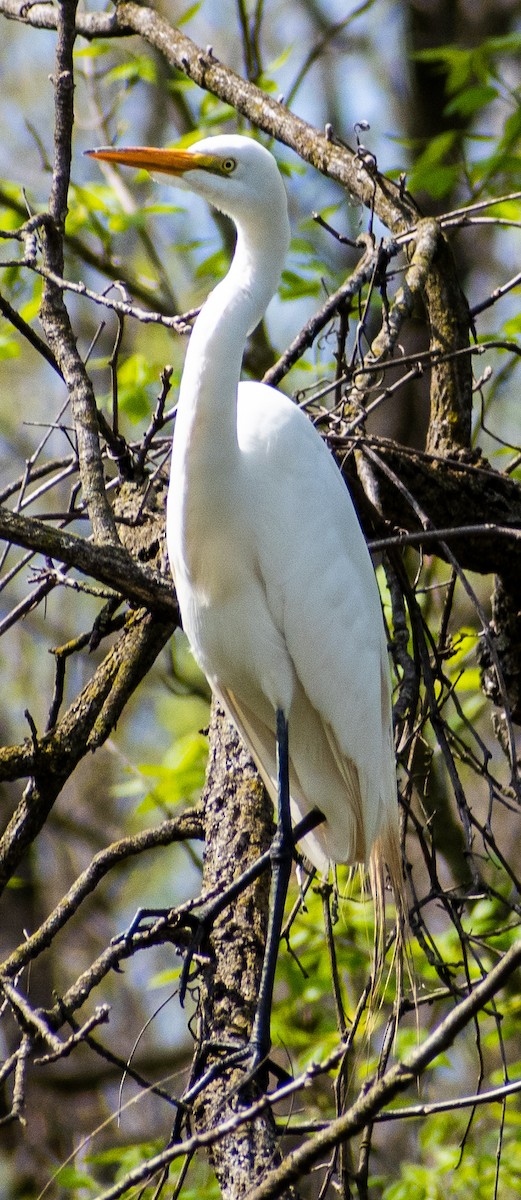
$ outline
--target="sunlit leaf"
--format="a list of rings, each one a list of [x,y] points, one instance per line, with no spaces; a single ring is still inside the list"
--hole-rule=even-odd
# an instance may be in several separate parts
[[[470,117],[476,112],[482,109],[498,97],[499,93],[497,88],[491,85],[475,85],[460,91],[446,106],[445,111],[446,115],[452,115],[457,114],[464,117]]]

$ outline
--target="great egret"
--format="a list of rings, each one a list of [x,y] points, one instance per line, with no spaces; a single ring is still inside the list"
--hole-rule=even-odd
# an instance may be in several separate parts
[[[167,512],[168,550],[184,626],[197,661],[249,747],[268,790],[278,807],[279,832],[273,847],[273,873],[278,891],[272,902],[271,932],[278,943],[292,850],[288,795],[294,822],[318,809],[324,820],[303,838],[302,847],[320,873],[327,874],[331,863],[369,863],[377,909],[382,919],[385,863],[396,889],[400,885],[396,782],[392,737],[391,690],[385,631],[373,566],[348,490],[330,453],[306,416],[283,393],[257,382],[239,382],[245,344],[277,289],[290,238],[286,193],[273,155],[255,141],[244,136],[216,136],[199,141],[189,149],[109,148],[88,152],[97,159],[147,170],[161,181],[192,190],[234,221],[237,231],[236,250],[228,273],[209,295],[195,323],[186,355],[174,432]],[[269,1048],[269,1022],[274,962],[266,963],[261,988],[263,1011],[252,1033],[253,1058],[258,1063]]]

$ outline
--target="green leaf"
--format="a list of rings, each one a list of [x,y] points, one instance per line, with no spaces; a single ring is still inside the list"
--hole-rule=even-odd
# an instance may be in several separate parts
[[[140,814],[156,808],[158,803],[170,809],[182,801],[190,800],[198,796],[203,786],[208,749],[206,738],[201,734],[191,734],[185,737],[178,738],[162,765],[144,764],[140,766],[141,773],[153,780],[153,787],[147,794],[137,810]]]
[[[186,211],[183,205],[172,203],[161,203],[157,202],[144,205],[142,209],[143,213],[155,215],[159,214],[162,215],[166,214],[169,215],[181,213]]]
[[[271,61],[268,65],[268,69],[270,73],[274,73],[286,65],[294,51],[294,47],[290,43],[287,47],[283,48],[276,58]]]
[[[138,208],[132,212],[126,212],[121,209],[110,216],[108,223],[108,227],[112,233],[120,234],[132,229],[142,230],[146,228],[146,216],[142,208]],[[142,179],[146,178],[145,173],[140,173]]]
[[[513,32],[504,35],[500,35],[486,39],[481,44],[481,49],[483,53],[490,57],[508,54],[518,54],[521,50],[521,33],[517,32]]]
[[[210,93],[204,93],[201,100],[199,118],[197,122],[197,127],[193,132],[192,142],[200,139],[202,131],[204,136],[205,127],[210,128],[215,132],[215,126],[226,122],[236,115],[230,105],[222,101],[216,96]]]
[[[20,314],[25,321],[29,323],[35,319],[39,313],[41,302],[41,295],[44,281],[40,279],[34,288],[32,297],[24,304],[20,307]]]
[[[179,982],[183,966],[179,966],[163,970],[156,973],[152,976],[148,982],[149,988],[153,990],[166,986],[175,985]]]
[[[195,272],[195,278],[202,279],[210,278],[213,282],[213,280],[222,278],[227,268],[229,261],[229,254],[222,248],[220,248],[208,256],[200,263]]]
[[[150,83],[157,83],[157,70],[154,60],[145,55],[143,55],[129,61],[126,61],[111,69],[106,76],[107,83],[123,81],[129,85],[143,82]]]
[[[428,168],[418,169],[414,168],[409,180],[409,190],[414,193],[420,190],[424,190],[434,199],[441,199],[450,194],[460,177],[461,172],[458,166],[437,165]]]
[[[475,85],[464,89],[457,94],[453,98],[446,106],[444,111],[446,115],[459,115],[465,117],[469,117],[485,107],[500,95],[499,90],[491,85]]]
[[[0,223],[3,229],[7,231],[18,229],[22,222],[22,218],[16,208],[22,198],[21,187],[1,178],[0,183],[5,199],[0,200]],[[10,200],[14,203],[12,209],[9,205]]]
[[[273,95],[278,93],[280,90],[279,86],[276,80],[271,78],[266,74],[262,73],[257,81],[257,85],[261,88],[263,92]]]
[[[188,23],[199,11],[201,7],[201,0],[199,2],[191,5],[180,16],[176,17],[176,24],[178,27]]]
[[[521,107],[519,107],[507,117],[505,122],[503,136],[500,144],[510,145],[517,142],[521,135]]]
[[[503,326],[503,333],[509,338],[514,338],[521,334],[521,313],[518,314],[506,321]],[[519,288],[513,289],[513,293],[519,293]]]
[[[317,296],[320,292],[321,283],[317,280],[308,279],[286,268],[282,274],[282,282],[279,292],[282,299],[287,300],[292,300],[309,296]]]
[[[150,1140],[123,1146],[119,1145],[98,1151],[92,1152],[86,1155],[86,1161],[98,1165],[110,1165],[114,1164],[118,1167],[120,1176],[128,1172],[159,1152],[161,1148],[161,1140]]]
[[[474,80],[475,64],[475,52],[471,49],[465,49],[451,44],[415,52],[411,57],[417,61],[430,62],[439,65],[440,73],[447,75],[446,86],[448,94],[455,93]]]
[[[459,137],[457,131],[446,131],[430,140],[424,151],[415,162],[408,183],[410,191],[425,190],[435,199],[441,198],[450,192],[459,179],[462,170],[458,163],[446,163],[446,158],[452,154]]]
[[[66,1189],[69,1196],[78,1191],[94,1194],[98,1192],[98,1187],[95,1180],[83,1171],[78,1170],[74,1165],[67,1165],[58,1170],[55,1176],[55,1180],[59,1185],[61,1189]]]
[[[118,369],[118,402],[121,409],[135,422],[144,419],[149,413],[153,397],[151,389],[152,385],[157,386],[158,372],[143,353],[135,353],[127,358]]]
[[[113,48],[110,43],[96,42],[91,42],[85,47],[74,49],[74,57],[79,59],[84,58],[92,59],[106,55],[113,52]]]

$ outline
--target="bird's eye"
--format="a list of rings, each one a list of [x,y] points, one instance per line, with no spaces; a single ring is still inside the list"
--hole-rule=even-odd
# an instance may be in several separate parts
[[[227,158],[222,160],[221,167],[224,173],[229,174],[233,173],[236,167],[236,160],[233,158]]]

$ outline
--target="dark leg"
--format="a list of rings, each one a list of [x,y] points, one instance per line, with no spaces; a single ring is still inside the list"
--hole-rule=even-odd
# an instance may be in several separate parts
[[[286,898],[291,871],[294,844],[291,825],[289,777],[288,736],[288,723],[282,710],[277,710],[276,721],[278,781],[278,798],[277,831],[270,850],[272,874],[270,897],[270,911],[266,946],[257,1007],[250,1043],[253,1054],[253,1066],[256,1067],[268,1057],[271,1046],[270,1022],[273,992],[278,953]]]

